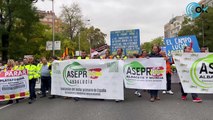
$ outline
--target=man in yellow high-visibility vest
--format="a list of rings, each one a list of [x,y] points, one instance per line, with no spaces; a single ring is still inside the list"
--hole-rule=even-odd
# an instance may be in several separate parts
[[[121,60],[126,60],[128,58],[124,55],[123,54],[123,50],[124,49],[121,48],[117,49],[117,55],[114,56],[114,59]]]
[[[35,89],[36,81],[39,76],[37,70],[37,66],[32,62],[34,62],[34,58],[33,57],[29,57],[28,59],[28,63],[29,64],[25,65],[25,69],[29,70],[28,71],[29,84],[30,98],[28,103],[31,104],[36,98]]]
[[[42,63],[40,58],[39,61],[37,65],[37,71],[39,75],[38,82],[40,79],[40,83],[41,83],[41,79],[40,73],[39,72],[42,66]],[[38,91],[38,94],[41,95],[42,93],[42,84],[41,84],[40,85],[40,91]]]
[[[88,59],[86,60],[91,59],[87,56],[86,51],[82,50],[81,54],[82,55],[77,58],[79,60],[84,59]]]
[[[77,58],[79,60],[85,59],[87,60],[91,59],[87,56],[86,51],[82,50],[81,54],[82,55]],[[76,101],[79,101],[79,98],[78,97],[74,97],[75,102]]]
[[[122,60],[126,60],[128,58],[124,55],[123,54],[123,50],[124,49],[121,48],[117,49],[117,55],[114,56],[113,59]],[[122,100],[115,100],[116,102],[120,102]]]

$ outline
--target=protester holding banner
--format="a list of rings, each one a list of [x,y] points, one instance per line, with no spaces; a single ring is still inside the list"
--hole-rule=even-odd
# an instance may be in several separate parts
[[[146,58],[148,55],[147,51],[144,49],[143,48],[141,55],[136,54],[134,55],[136,59],[137,58]],[[140,91],[136,89],[134,94],[138,96],[139,97],[143,96],[141,95],[141,91]]]
[[[13,59],[9,59],[7,63],[7,67],[5,69],[4,67],[4,72],[9,71],[13,71],[15,66],[15,63]],[[9,100],[7,104],[12,104],[13,102],[13,100]],[[16,103],[20,102],[18,101],[20,100],[16,99]]]
[[[7,71],[9,71],[14,70],[15,64],[14,60],[10,59],[9,59],[7,63],[6,68],[4,68],[5,73]]]
[[[101,58],[104,59],[112,59],[112,56],[110,56],[110,50],[107,49],[105,52],[105,55]]]
[[[70,60],[70,56],[68,55],[66,56],[65,56],[63,60]],[[64,99],[69,99],[69,97],[64,97]]]
[[[141,90],[137,89],[136,89],[134,94],[139,97],[143,96],[141,94]],[[138,54],[134,53],[136,54],[133,54],[133,58],[140,58]]]
[[[128,59],[138,58],[139,56],[136,54],[129,54],[128,57]],[[134,94],[139,97],[141,97],[141,92],[137,89],[136,88]]]
[[[82,55],[77,58],[79,60],[85,59],[88,60],[90,59],[87,55],[86,51],[84,50],[82,50],[81,54]],[[79,101],[79,98],[78,97],[74,97],[75,102],[76,101]]]
[[[21,68],[21,61],[19,60],[15,62],[14,70],[20,70]]]
[[[150,53],[149,57],[163,57],[160,53],[160,47],[156,45],[153,45],[151,55]],[[151,95],[150,101],[153,102],[156,100],[160,100],[160,97],[158,95],[158,90],[150,90],[150,97]]]
[[[146,58],[148,56],[148,52],[144,49],[143,48],[141,55],[140,54],[139,58]]]
[[[199,95],[195,93],[191,93],[193,101],[193,102],[198,103],[202,102],[202,99],[197,96]],[[182,100],[185,100],[183,101],[187,100],[187,93],[184,92],[183,88],[181,83],[180,82],[182,96]],[[184,52],[187,53],[192,53],[192,48],[188,46],[185,46],[184,48]]]
[[[117,55],[116,55],[112,58],[119,60],[124,60],[128,58],[124,55],[123,54],[123,50],[124,49],[120,48],[118,49],[117,50]]]
[[[165,52],[163,51],[161,51],[160,54],[165,58],[166,62],[166,72],[167,86],[167,90],[162,92],[164,93],[162,94],[168,94],[173,95],[174,94],[172,90],[171,89],[171,77],[172,73],[171,64],[174,64],[172,63],[171,63],[169,57],[167,57]]]
[[[82,55],[77,58],[78,60],[85,59],[89,59],[89,56],[88,58],[87,54],[85,50],[82,50],[81,54]]]
[[[25,67],[28,71],[29,83],[30,97],[29,101],[28,102],[29,104],[33,104],[32,103],[36,98],[35,89],[36,81],[39,76],[37,72],[37,67],[38,66],[34,65],[34,59],[33,57],[29,57],[28,59],[28,63]]]
[[[123,54],[123,50],[124,49],[121,48],[117,49],[117,55],[114,56],[113,59],[122,60],[126,60],[128,58],[124,55]],[[115,100],[116,102],[120,102],[122,100]]]

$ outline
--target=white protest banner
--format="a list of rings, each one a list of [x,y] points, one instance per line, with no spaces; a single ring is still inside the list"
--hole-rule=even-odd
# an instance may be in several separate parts
[[[15,99],[29,97],[29,85],[28,74],[27,70],[20,70],[16,71],[12,71],[0,72],[0,101],[3,101]]]
[[[182,87],[183,85],[184,92],[189,93],[213,93],[213,54],[211,53],[175,53],[177,54],[173,54],[174,59],[178,72],[181,81]]]
[[[150,59],[144,58],[146,59],[131,59],[125,60],[123,70],[124,75],[123,76],[125,82],[125,86],[126,88],[135,89],[140,89],[159,90],[165,90],[166,88],[166,63],[164,59],[162,58],[148,58]]]
[[[124,100],[124,92],[123,83],[122,72],[119,66],[119,61],[115,60],[100,60],[96,59],[98,60],[74,60],[58,61],[54,61],[52,65],[52,89],[51,94],[56,95],[72,97],[86,98],[105,99],[113,99]]]

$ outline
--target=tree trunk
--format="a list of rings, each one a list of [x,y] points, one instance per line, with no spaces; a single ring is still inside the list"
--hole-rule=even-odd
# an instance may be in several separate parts
[[[5,34],[4,34],[0,37],[2,37],[2,60],[5,64],[6,63],[8,59],[8,55],[9,41],[9,34],[7,33]]]
[[[3,33],[1,37],[2,37],[2,60],[4,63],[7,62],[8,58],[8,54],[9,42],[9,37],[12,27],[12,13],[11,9],[9,5],[10,4],[10,0],[7,0],[6,2],[7,4],[5,5],[8,5],[7,9],[8,11],[8,26],[5,25],[6,22],[4,22],[7,18],[3,19],[2,19],[1,23],[2,21],[1,25],[5,26],[5,30],[7,31],[3,32]]]

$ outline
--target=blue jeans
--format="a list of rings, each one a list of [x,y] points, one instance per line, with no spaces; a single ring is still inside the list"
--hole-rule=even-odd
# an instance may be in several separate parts
[[[29,80],[29,86],[30,98],[32,101],[35,97],[36,98],[35,90],[36,80],[37,79],[33,79]]]

